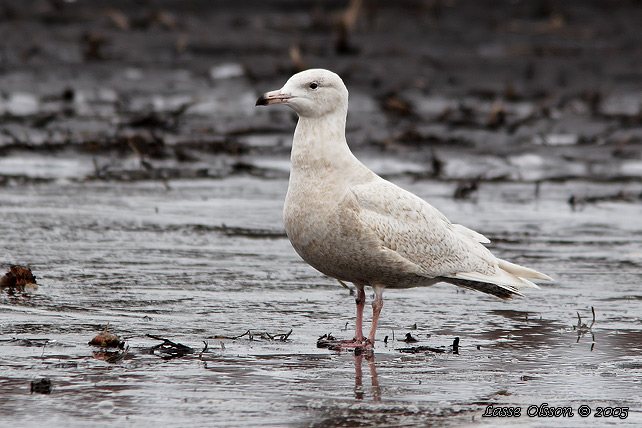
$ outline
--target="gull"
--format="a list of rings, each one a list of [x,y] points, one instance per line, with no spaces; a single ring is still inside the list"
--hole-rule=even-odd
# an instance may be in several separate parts
[[[520,287],[539,287],[529,279],[552,280],[549,276],[531,269],[497,258],[483,244],[491,242],[483,235],[461,225],[452,223],[440,212],[426,201],[375,174],[354,156],[347,144],[345,130],[348,108],[348,91],[339,75],[324,69],[310,69],[293,75],[281,89],[265,93],[255,102],[257,106],[283,104],[293,109],[298,116],[291,152],[291,169],[283,213],[285,230],[294,249],[305,261],[320,272],[341,282],[352,282],[356,288],[356,323],[354,339],[342,341],[340,347],[351,348],[372,348],[383,303],[383,290],[387,288],[406,288],[432,285],[439,282],[445,282],[490,294],[505,299],[520,294]],[[366,285],[374,289],[373,312],[370,331],[367,339],[362,332]]]

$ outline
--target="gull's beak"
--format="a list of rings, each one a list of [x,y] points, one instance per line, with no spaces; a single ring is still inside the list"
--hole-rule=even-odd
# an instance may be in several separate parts
[[[282,94],[280,90],[276,90],[274,91],[268,92],[260,96],[256,102],[255,106],[265,106],[273,104],[281,104],[286,103],[288,99],[293,98],[290,95]]]

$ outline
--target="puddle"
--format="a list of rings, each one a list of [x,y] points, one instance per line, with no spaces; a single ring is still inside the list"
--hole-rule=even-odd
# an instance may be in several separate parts
[[[0,275],[12,264],[30,265],[40,285],[36,290],[0,289],[0,419],[14,426],[198,426],[353,427],[577,426],[583,418],[485,418],[487,405],[519,406],[525,414],[529,406],[589,406],[593,413],[584,421],[636,427],[642,423],[641,372],[642,188],[642,134],[640,124],[640,49],[630,49],[639,32],[640,8],[622,1],[607,14],[593,2],[555,3],[550,7],[498,6],[482,12],[474,2],[364,6],[353,31],[336,41],[340,5],[254,2],[247,6],[169,1],[150,7],[117,0],[102,8],[87,1],[20,3],[1,8],[0,33],[4,36],[0,90]],[[556,281],[509,303],[447,285],[386,292],[374,356],[337,353],[315,347],[319,336],[350,338],[354,327],[354,295],[300,261],[285,236],[281,218],[289,167],[288,152],[295,121],[291,110],[254,108],[258,94],[278,88],[302,64],[332,68],[343,76],[351,94],[347,134],[352,149],[369,167],[434,204],[452,220],[484,233],[496,255],[552,275]],[[106,352],[87,343],[107,327],[125,341],[124,348]],[[597,407],[630,408],[626,419],[595,419]],[[408,332],[419,342],[403,342]],[[415,354],[398,351],[416,345]],[[459,338],[457,355],[451,346]]]
[[[3,405],[0,414],[23,426],[37,426],[42,419],[70,426],[145,423],[152,419],[227,427],[231,421],[248,426],[345,426],[357,424],[384,426],[466,426],[483,422],[481,415],[488,404],[527,406],[547,401],[550,405],[629,406],[632,410],[625,423],[633,426],[641,421],[640,400],[630,394],[642,376],[638,359],[640,338],[639,300],[640,260],[632,256],[642,243],[638,204],[610,202],[572,211],[565,198],[587,184],[547,184],[536,200],[529,184],[484,184],[476,201],[454,201],[450,195],[452,184],[402,179],[398,183],[432,202],[451,218],[481,231],[492,240],[495,253],[553,275],[558,282],[530,292],[526,297],[509,302],[442,284],[426,289],[388,290],[373,358],[315,348],[317,338],[328,332],[342,339],[351,336],[354,319],[353,296],[333,281],[320,275],[299,260],[284,235],[280,218],[286,180],[243,177],[222,180],[172,181],[169,189],[155,182],[109,184],[64,182],[5,188],[0,210],[2,218],[2,250],[7,263],[29,263],[40,285],[36,290],[0,294]],[[95,356],[96,349],[86,343],[108,324],[129,346],[122,360],[112,364]],[[168,360],[148,349],[163,342],[147,336],[155,335],[192,348],[193,352]],[[400,353],[407,332],[420,341],[413,345],[447,349],[445,353]],[[30,382],[45,378],[51,380],[51,394],[30,394]],[[518,423],[545,426],[546,420],[520,419]],[[460,337],[459,354],[451,353],[453,338]],[[293,330],[285,342],[264,336],[284,334]],[[596,319],[590,331],[591,309],[595,307]],[[578,329],[578,312],[585,327]],[[233,340],[248,330],[255,333]]]

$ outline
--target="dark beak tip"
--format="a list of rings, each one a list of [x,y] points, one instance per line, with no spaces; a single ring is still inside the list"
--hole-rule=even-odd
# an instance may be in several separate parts
[[[255,104],[255,106],[263,106],[268,105],[268,99],[264,96],[266,95],[261,95],[257,100]]]

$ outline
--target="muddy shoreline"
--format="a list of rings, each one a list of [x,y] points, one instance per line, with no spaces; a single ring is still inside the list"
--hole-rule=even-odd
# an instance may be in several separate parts
[[[2,0],[0,14],[0,274],[15,264],[31,267],[39,287],[0,289],[0,420],[21,426],[192,426],[383,427],[572,426],[605,423],[634,427],[642,422],[642,401],[635,393],[642,378],[640,314],[642,251],[642,46],[638,38],[642,7],[631,1],[444,2],[439,1],[368,2],[354,15],[346,2],[283,1],[267,2],[48,0],[24,2]],[[510,303],[443,284],[431,288],[387,291],[374,356],[319,350],[316,339],[326,334],[345,339],[354,328],[354,297],[336,282],[319,274],[299,259],[284,234],[281,215],[289,168],[289,147],[296,119],[288,109],[255,109],[254,102],[262,92],[280,87],[293,72],[303,67],[326,67],[341,73],[350,91],[348,139],[357,156],[372,169],[432,203],[452,220],[488,235],[496,255],[552,275],[557,281]],[[575,417],[549,419],[525,416],[528,407],[543,404],[574,409]],[[483,418],[489,405],[522,409],[520,418]],[[105,331],[119,336],[112,348],[88,344]],[[596,408],[629,409],[626,417],[595,418]],[[583,404],[594,412],[586,420],[576,414]]]
[[[254,157],[286,158],[293,125],[292,112],[255,109],[252,103],[261,92],[278,87],[296,70],[306,66],[331,68],[343,76],[351,92],[348,139],[354,150],[420,162],[423,176],[447,179],[557,180],[575,178],[639,181],[642,155],[642,95],[639,83],[642,73],[642,51],[637,40],[636,23],[642,12],[630,2],[521,2],[505,4],[421,2],[375,3],[362,7],[344,41],[339,34],[350,8],[339,2],[319,4],[312,2],[249,2],[240,7],[218,2],[143,2],[135,7],[126,2],[77,1],[69,3],[41,1],[31,8],[5,0],[0,27],[5,43],[0,81],[2,126],[0,152],[5,160],[37,154],[65,158],[83,154],[85,170],[75,178],[138,180],[143,179],[221,177],[238,172],[269,175]],[[0,167],[0,175],[25,182],[30,177],[57,178],[28,165],[20,173]],[[461,169],[458,160],[466,164],[477,158],[480,167]],[[435,168],[440,162],[453,168]],[[609,19],[602,19],[607,8]]]

